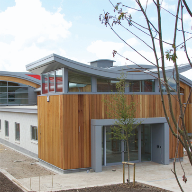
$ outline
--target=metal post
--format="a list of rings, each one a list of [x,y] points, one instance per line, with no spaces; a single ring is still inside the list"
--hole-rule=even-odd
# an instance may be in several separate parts
[[[128,182],[130,182],[130,174],[129,163],[128,166]]]
[[[133,186],[135,186],[135,164],[134,164],[133,177]]]
[[[125,185],[125,165],[123,163],[123,182]]]
[[[53,187],[53,174],[52,176],[52,189]]]

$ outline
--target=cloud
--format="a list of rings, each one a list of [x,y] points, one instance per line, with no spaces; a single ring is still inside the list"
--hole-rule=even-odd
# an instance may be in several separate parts
[[[124,46],[124,44],[122,43],[106,42],[100,41],[102,40],[98,40],[96,41],[91,43],[91,45],[87,47],[87,51],[92,52],[90,53],[95,53],[98,58],[101,59],[110,59],[108,58],[112,59],[112,54],[113,50],[120,51]]]
[[[146,6],[146,2],[148,1],[148,5],[149,5],[154,1],[152,0],[141,0],[141,4],[142,6]]]
[[[165,2],[165,0],[164,0],[161,6],[165,9],[169,11],[175,11],[176,9],[176,5],[171,5]]]
[[[150,64],[149,62],[142,57],[137,53],[133,51],[127,51],[123,53],[123,57],[124,56],[130,60],[132,60],[130,61],[129,62],[127,59],[126,64],[135,64],[131,62],[132,61],[134,62],[137,64]],[[139,53],[143,55],[145,57],[152,62],[156,63],[155,62],[155,60],[154,53],[151,51],[139,51]],[[125,64],[125,61],[123,61],[124,63],[122,64]]]
[[[25,71],[25,65],[29,63],[34,61],[34,59],[38,59],[54,52],[57,52],[57,54],[64,53],[64,50],[60,51],[59,48],[56,50],[54,45],[64,39],[70,36],[69,28],[72,26],[72,23],[65,20],[60,8],[54,13],[52,13],[43,8],[40,0],[15,0],[15,6],[7,8],[5,11],[0,13],[0,24],[1,28],[0,33],[0,50],[1,54],[0,61],[0,70],[19,71]],[[3,36],[11,37],[11,42],[8,38],[3,40],[1,40]]]
[[[129,45],[134,46],[138,44],[139,43],[137,39],[135,38],[131,38],[126,41]]]

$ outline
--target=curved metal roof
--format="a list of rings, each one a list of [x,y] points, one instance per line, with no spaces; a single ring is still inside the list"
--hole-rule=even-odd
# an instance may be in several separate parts
[[[51,55],[45,57],[41,59],[27,65],[26,66],[27,71],[37,74],[41,75],[40,74],[55,70],[62,68],[65,68],[83,73],[92,76],[103,77],[107,78],[114,79],[120,78],[122,72],[127,74],[125,78],[128,80],[139,80],[152,79],[156,79],[157,77],[157,71],[155,67],[151,65],[141,65],[140,69],[137,65],[119,66],[114,66],[109,68],[105,68],[97,67],[89,65],[74,61],[64,57],[55,54],[51,54]],[[179,67],[179,73],[189,70],[191,68],[189,64],[187,64]],[[173,72],[173,68],[167,68],[166,73],[171,76]],[[191,83],[192,85],[192,83],[189,79],[189,83]],[[138,70],[140,72],[134,72]]]
[[[25,72],[12,72],[4,71],[0,71],[0,76],[14,77],[17,78],[29,81],[30,82],[32,82],[39,85],[41,84],[41,81],[35,77],[33,77],[34,75],[33,73]]]

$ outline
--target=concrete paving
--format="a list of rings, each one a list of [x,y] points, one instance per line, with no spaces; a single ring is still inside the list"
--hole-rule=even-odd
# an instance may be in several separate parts
[[[50,176],[40,176],[40,191],[52,191],[69,189],[73,189],[89,187],[106,185],[122,183],[123,181],[123,174],[122,165],[111,166],[103,167],[103,171],[99,173],[91,172],[80,172],[65,174],[57,174]],[[166,189],[175,192],[180,190],[173,174],[170,170],[173,168],[173,164],[171,163],[168,165],[163,165],[152,162],[145,162],[141,163],[136,163],[136,181],[144,183]],[[177,173],[183,187],[184,191],[192,191],[192,168],[186,156],[182,163],[186,175],[188,180],[186,184],[182,181],[183,172],[179,162],[176,163]],[[27,188],[35,191],[39,191],[39,177],[32,177],[30,185],[30,178],[19,179],[18,181]],[[132,180],[133,169],[131,167],[131,178]],[[127,171],[126,173],[126,179],[127,177]],[[115,169],[117,171],[112,171]]]

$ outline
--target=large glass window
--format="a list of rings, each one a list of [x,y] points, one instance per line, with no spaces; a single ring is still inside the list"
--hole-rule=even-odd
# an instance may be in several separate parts
[[[8,137],[9,137],[9,122],[5,120],[5,136]]]
[[[14,82],[0,81],[0,104],[18,104],[16,105],[24,104],[28,104],[28,86],[24,84]]]
[[[143,80],[142,83],[142,92],[155,92],[155,80]]]
[[[141,92],[141,81],[130,81],[129,84],[129,88],[130,92]]]
[[[7,81],[0,81],[0,86],[7,86]]]
[[[55,88],[54,85],[55,87],[54,80],[55,82],[54,75],[54,71],[53,71],[49,73],[49,92],[54,92]]]
[[[31,126],[31,139],[37,141],[38,139],[38,133],[37,126]]]
[[[60,69],[56,71],[56,92],[63,92],[63,76],[62,69]]]
[[[20,141],[20,124],[15,122],[15,139],[16,141]]]
[[[132,92],[155,92],[155,80],[143,80],[141,81],[130,81],[129,84],[129,91]]]
[[[42,93],[44,94],[48,93],[48,74],[43,74],[42,77]]]
[[[101,79],[97,78],[97,92],[116,92],[118,91],[116,87],[116,84],[118,81],[107,79]]]
[[[82,74],[72,71],[69,70],[68,73],[68,87],[69,85],[68,90],[70,92],[91,92],[91,77],[86,75]]]
[[[169,78],[168,80],[168,84],[169,86],[170,92],[173,92],[177,90],[177,88],[175,80],[173,78]],[[166,92],[166,89],[163,83],[162,83],[162,87],[161,87],[163,92]],[[161,78],[162,82],[163,82],[165,81],[163,80],[165,79]]]

